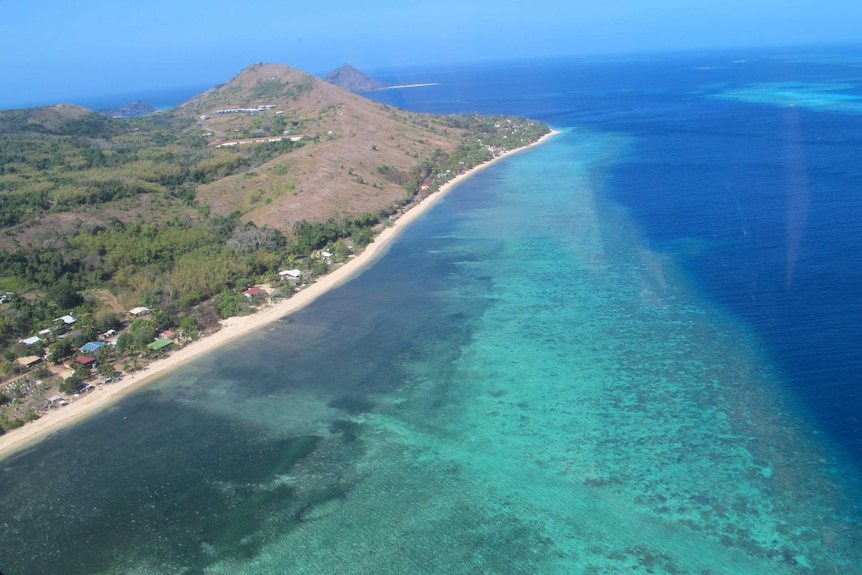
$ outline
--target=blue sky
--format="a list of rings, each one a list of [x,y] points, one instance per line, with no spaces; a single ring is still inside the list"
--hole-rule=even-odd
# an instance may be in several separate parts
[[[526,3],[497,0],[441,0],[425,3],[386,0],[297,2],[264,0],[245,2],[158,0],[143,2],[93,0],[63,1],[0,0],[0,108],[80,100],[103,94],[134,93],[169,87],[202,87],[224,82],[248,64],[261,61],[287,64],[318,75],[347,62],[366,70],[460,62],[559,56],[762,46],[780,46],[862,42],[862,1],[858,0],[572,0],[536,0]]]

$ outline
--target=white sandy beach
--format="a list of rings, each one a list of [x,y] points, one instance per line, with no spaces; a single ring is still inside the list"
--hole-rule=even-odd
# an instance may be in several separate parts
[[[319,279],[290,298],[264,307],[252,315],[229,318],[221,322],[222,329],[171,353],[168,357],[153,362],[140,371],[127,375],[118,383],[98,386],[95,390],[67,405],[48,412],[39,419],[0,436],[0,456],[6,456],[17,450],[25,447],[68,425],[96,412],[134,390],[138,389],[156,377],[192,358],[211,352],[223,344],[280,319],[306,306],[328,291],[344,283],[365,269],[384,253],[385,249],[398,233],[422,214],[460,182],[502,158],[542,143],[559,132],[552,131],[531,145],[508,152],[467,172],[456,177],[397,219],[393,225],[384,229],[362,253],[331,273]]]

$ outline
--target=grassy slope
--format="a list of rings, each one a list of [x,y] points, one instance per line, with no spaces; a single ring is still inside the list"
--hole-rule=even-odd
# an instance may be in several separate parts
[[[218,136],[230,138],[258,118],[248,114],[214,115],[215,109],[276,104],[290,122],[299,122],[292,135],[315,141],[285,158],[277,158],[248,173],[231,176],[199,188],[197,197],[225,215],[237,209],[248,213],[248,218],[256,223],[286,230],[297,220],[321,221],[327,218],[376,211],[400,200],[406,194],[395,173],[405,174],[422,158],[429,157],[436,147],[450,152],[460,141],[460,132],[450,129],[447,136],[425,116],[399,110],[375,103],[296,70],[280,65],[267,64],[249,67],[225,86],[211,90],[183,106],[183,112],[211,116],[201,128]],[[261,86],[273,86],[277,81],[287,85],[281,90],[271,89],[272,97],[255,97]],[[385,179],[376,168],[384,165],[394,168]],[[423,126],[423,122],[434,128],[436,133]],[[274,110],[266,114],[274,119]]]

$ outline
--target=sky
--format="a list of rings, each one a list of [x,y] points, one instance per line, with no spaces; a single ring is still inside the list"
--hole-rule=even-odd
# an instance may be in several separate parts
[[[167,88],[207,87],[226,81],[254,62],[279,62],[320,76],[346,62],[367,71],[420,66],[513,59],[770,46],[797,46],[862,43],[862,0],[534,0],[528,3],[502,0],[438,0],[418,3],[407,0],[337,0],[294,2],[275,0],[240,2],[185,0],[133,2],[126,0],[98,0],[60,1],[0,0],[0,109],[66,102],[76,103],[102,94],[143,94]]]

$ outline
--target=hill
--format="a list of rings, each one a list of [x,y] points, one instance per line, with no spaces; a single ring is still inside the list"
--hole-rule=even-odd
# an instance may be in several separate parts
[[[328,82],[346,90],[353,92],[363,92],[381,89],[386,87],[386,85],[370,78],[362,72],[347,64],[343,65],[327,74],[324,79]]]
[[[181,107],[182,113],[197,117],[204,133],[210,133],[217,146],[253,146],[279,137],[304,145],[286,157],[279,156],[249,171],[223,178],[198,188],[198,198],[208,203],[217,213],[226,214],[239,210],[258,225],[267,225],[285,230],[299,220],[321,221],[327,218],[377,211],[399,203],[405,196],[404,184],[418,177],[411,173],[423,158],[430,158],[436,149],[449,153],[460,143],[463,130],[449,126],[443,119],[397,110],[350,93],[310,75],[282,65],[262,64],[248,67],[232,80],[200,95]]]
[[[48,134],[69,136],[86,134],[91,135],[106,135],[114,132],[109,122],[104,118],[92,111],[80,106],[69,104],[59,104],[50,106],[17,110],[0,111],[0,137],[33,134]]]

